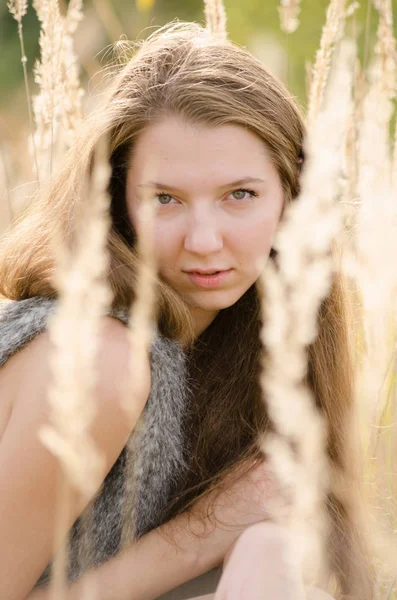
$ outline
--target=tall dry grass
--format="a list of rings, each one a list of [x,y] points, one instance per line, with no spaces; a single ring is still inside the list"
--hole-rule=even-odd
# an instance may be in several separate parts
[[[211,32],[211,33],[216,34],[225,39],[227,38],[226,17],[226,13],[224,5],[222,0],[204,0],[204,10],[207,27]]]
[[[47,179],[72,143],[82,118],[82,100],[83,92],[79,79],[79,65],[73,46],[73,35],[82,17],[82,0],[72,0],[68,5],[66,15],[61,14],[58,0],[34,0],[33,4],[40,24],[40,58],[34,66],[34,79],[38,87],[38,93],[33,96],[33,107],[35,126],[33,141],[35,152],[39,157],[39,180]]]
[[[320,46],[317,52],[316,57],[311,76],[311,88],[309,93],[307,122],[310,129],[320,109],[323,99],[334,49],[337,42],[343,34],[343,28],[346,15],[346,0],[331,0],[327,10],[326,21],[322,31]]]
[[[85,183],[85,202],[79,203],[80,210],[77,220],[76,247],[72,254],[68,252],[60,235],[55,232],[54,243],[57,258],[54,282],[59,294],[59,303],[56,311],[49,321],[49,333],[55,349],[51,364],[55,381],[49,392],[49,401],[51,409],[51,426],[44,427],[39,432],[40,439],[60,460],[64,473],[59,492],[59,510],[54,542],[55,550],[59,548],[53,567],[53,598],[62,599],[65,588],[65,571],[67,563],[67,544],[65,540],[65,530],[68,520],[72,488],[77,489],[87,501],[97,490],[103,477],[104,463],[87,430],[95,415],[95,402],[92,396],[96,378],[94,363],[101,315],[106,311],[113,298],[105,277],[108,266],[108,257],[105,248],[110,221],[108,214],[109,199],[106,191],[110,173],[107,157],[106,146],[97,149],[91,181]]]
[[[372,527],[378,555],[379,598],[395,598],[396,565],[389,558],[396,549],[397,511],[396,305],[397,283],[396,255],[397,135],[389,135],[397,84],[396,42],[393,36],[391,0],[375,0],[379,18],[377,42],[367,69],[359,65],[352,42],[344,39],[344,24],[351,11],[344,0],[330,0],[319,48],[311,73],[306,148],[308,160],[302,180],[301,201],[292,207],[276,241],[281,261],[278,273],[268,265],[263,274],[263,310],[269,324],[261,335],[270,351],[270,359],[262,378],[271,417],[276,426],[275,434],[265,439],[264,446],[279,479],[294,492],[292,509],[287,514],[282,505],[273,505],[274,519],[288,522],[302,540],[302,562],[308,583],[324,578],[326,517],[323,504],[324,491],[332,478],[324,453],[326,431],[324,424],[313,409],[313,401],[303,383],[307,362],[306,349],[317,333],[316,317],[319,304],[328,291],[334,264],[329,253],[335,239],[342,245],[341,262],[350,286],[353,312],[352,330],[356,351],[356,387],[364,481],[373,516]],[[50,331],[57,350],[52,364],[57,381],[51,395],[53,410],[52,427],[41,432],[43,441],[60,458],[65,472],[63,492],[64,503],[59,512],[59,543],[68,509],[68,488],[76,486],[89,495],[101,476],[101,461],[85,432],[95,410],[91,395],[94,381],[93,362],[99,319],[111,300],[104,278],[107,262],[104,245],[108,225],[106,183],[109,174],[105,147],[100,149],[81,214],[77,250],[71,258],[60,245],[57,279],[61,300]],[[67,17],[61,17],[57,0],[36,0],[35,5],[41,24],[41,58],[34,71],[39,90],[33,101],[36,131],[34,137],[39,159],[40,180],[45,179],[72,139],[81,117],[81,90],[78,78],[78,63],[72,47],[72,36],[82,15],[80,1],[70,2]],[[140,292],[131,310],[131,342],[134,360],[130,371],[137,374],[152,335],[154,257],[144,241],[151,238],[152,216],[149,205],[144,203],[142,216]],[[206,0],[205,13],[209,29],[226,38],[226,13],[222,2]],[[280,1],[281,28],[289,33],[298,27],[299,1]],[[58,554],[53,598],[61,599],[64,582],[65,551]],[[21,28],[24,2],[10,4]],[[66,140],[58,138],[62,122],[71,136]],[[290,440],[299,448],[299,462],[290,450]],[[133,534],[131,521],[124,527],[124,539]],[[315,527],[310,517],[313,513],[319,515]],[[78,377],[82,364],[85,378]]]
[[[391,0],[382,0],[374,3],[380,15],[374,54],[367,73],[367,84],[361,99],[359,128],[357,143],[358,167],[357,192],[360,204],[355,216],[355,226],[351,238],[354,249],[350,275],[358,294],[361,325],[361,345],[357,368],[357,390],[361,411],[364,450],[368,459],[365,476],[368,480],[367,490],[372,506],[377,507],[374,523],[374,535],[382,531],[390,537],[397,525],[397,484],[396,471],[397,441],[396,398],[394,389],[396,373],[396,303],[397,279],[392,257],[396,254],[397,234],[396,195],[393,189],[393,162],[390,129],[397,89],[397,73],[396,44],[393,34]],[[397,555],[396,539],[390,540],[391,545],[383,549],[383,540],[379,538],[378,542],[382,557],[382,562],[390,571],[390,578],[396,577],[395,562],[392,557]]]
[[[291,527],[298,532],[302,542],[302,559],[306,582],[313,584],[325,576],[325,572],[320,575],[321,568],[327,562],[325,545],[329,524],[324,510],[326,490],[332,487],[331,474],[325,453],[327,434],[325,421],[316,408],[315,402],[305,383],[307,368],[307,349],[317,336],[317,315],[322,301],[330,291],[335,259],[332,255],[333,245],[342,225],[341,210],[337,201],[340,193],[339,175],[342,167],[342,155],[340,151],[346,134],[345,126],[351,100],[352,78],[353,42],[346,40],[341,47],[327,94],[327,101],[309,130],[305,145],[306,166],[302,176],[302,186],[298,201],[290,206],[273,246],[278,251],[278,267],[270,262],[265,267],[262,278],[264,321],[262,339],[268,352],[262,377],[262,383],[271,422],[275,427],[275,433],[264,437],[263,447],[273,470],[292,493],[294,502],[289,517]],[[274,518],[286,522],[286,515],[276,507]]]
[[[94,368],[94,358],[97,351],[101,318],[110,307],[113,296],[106,278],[109,262],[106,244],[110,224],[108,186],[110,174],[107,143],[104,138],[96,150],[91,177],[83,187],[84,202],[77,203],[76,226],[76,237],[73,250],[67,250],[60,235],[55,231],[53,240],[57,258],[54,282],[59,295],[57,310],[49,321],[50,336],[55,348],[51,363],[55,383],[48,393],[51,410],[51,426],[43,427],[39,434],[42,441],[60,460],[64,473],[59,492],[59,510],[54,546],[57,550],[52,585],[54,599],[61,600],[65,591],[65,578],[67,555],[67,541],[65,537],[65,524],[68,520],[71,488],[79,491],[87,503],[97,490],[104,475],[102,458],[87,431],[95,415],[96,405],[92,395],[97,375]],[[134,410],[133,395],[141,388],[140,375],[144,370],[142,363],[146,358],[153,332],[154,278],[155,263],[148,240],[152,240],[153,204],[144,201],[140,211],[139,242],[138,249],[141,259],[136,301],[130,310],[129,336],[131,352],[129,380],[120,392],[120,401],[131,424],[135,425],[138,416]],[[124,534],[129,541],[134,537],[131,519],[135,507],[133,493],[126,497]],[[87,590],[86,599],[95,598],[95,590]],[[83,527],[89,528],[90,511],[87,513]],[[80,560],[85,561],[84,550]],[[89,555],[89,548],[85,548],[85,553]],[[134,469],[129,465],[132,476]]]
[[[279,8],[280,24],[282,30],[287,33],[293,33],[298,28],[299,24],[299,17],[301,0],[281,0]]]
[[[33,142],[34,131],[32,110],[32,106],[29,82],[27,70],[27,57],[25,51],[22,20],[27,11],[27,0],[10,0],[7,5],[11,13],[17,22],[18,26],[18,34],[20,42],[21,52],[21,61],[23,68],[24,80],[27,103],[29,117],[30,133],[33,150],[33,156],[37,180],[39,183],[39,170],[37,152]]]

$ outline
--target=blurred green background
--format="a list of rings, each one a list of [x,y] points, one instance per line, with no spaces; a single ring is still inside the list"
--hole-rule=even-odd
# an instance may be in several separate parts
[[[313,62],[319,42],[329,0],[302,0],[299,26],[296,32],[289,35],[281,31],[278,12],[279,0],[225,0],[228,23],[229,37],[250,50],[287,84],[292,93],[305,105],[306,101],[306,66],[308,61]],[[197,0],[87,0],[84,5],[85,19],[80,23],[75,36],[75,47],[80,61],[82,85],[86,90],[93,91],[98,79],[95,75],[103,69],[110,58],[109,45],[123,37],[133,40],[145,37],[154,28],[174,19],[204,22],[203,1]],[[0,102],[0,136],[5,140],[17,134],[18,129],[25,129],[28,116],[23,80],[20,49],[16,22],[9,13],[6,0],[2,0],[0,6],[0,47],[1,51],[0,70],[1,93]],[[362,0],[348,25],[349,32],[358,39],[361,60],[368,60],[378,19],[371,0]],[[23,26],[28,68],[31,79],[34,60],[39,57],[39,46],[38,42],[39,26],[36,15],[30,1],[27,15],[23,18]],[[395,28],[397,19],[397,0],[393,0]],[[61,13],[65,11],[68,0],[60,0]],[[37,93],[36,85],[31,81],[31,94]]]

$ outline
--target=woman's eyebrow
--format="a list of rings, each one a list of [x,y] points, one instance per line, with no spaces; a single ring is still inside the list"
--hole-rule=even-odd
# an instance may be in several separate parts
[[[225,189],[231,187],[243,185],[248,183],[252,183],[256,182],[265,183],[264,179],[252,177],[246,177],[241,179],[228,183],[219,187],[219,189]],[[159,182],[149,181],[143,184],[139,184],[135,187],[145,188],[146,187],[152,187],[156,188],[173,190],[179,192],[183,192],[186,190],[182,190],[168,184]]]

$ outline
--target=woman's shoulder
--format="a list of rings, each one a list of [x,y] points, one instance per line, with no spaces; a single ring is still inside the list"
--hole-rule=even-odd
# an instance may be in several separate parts
[[[55,299],[44,297],[33,297],[22,300],[11,300],[5,299],[0,301],[0,367],[14,354],[40,333],[45,330],[48,317],[54,311],[56,304]]]
[[[39,296],[35,296],[30,298],[21,300],[16,300],[0,299],[0,367],[15,353],[36,337],[47,329],[48,320],[55,310],[58,302],[57,298]],[[128,311],[121,309],[117,310],[109,309],[108,313],[102,317],[103,322],[111,321],[114,331],[122,331],[122,323],[128,325]],[[108,325],[107,329],[112,326]]]
[[[36,391],[47,389],[52,382],[51,357],[55,349],[47,327],[48,319],[55,309],[56,303],[55,299],[34,297],[27,300],[0,302],[0,386],[2,390],[2,402],[0,408],[0,426],[5,427],[5,422],[15,402],[24,402]],[[107,314],[101,317],[97,349],[94,362],[94,366],[97,377],[95,395],[101,405],[101,410],[113,412],[111,416],[122,423],[125,419],[120,402],[114,402],[120,395],[122,385],[126,379],[130,366],[133,362],[130,352],[130,343],[125,320]],[[137,409],[142,410],[150,393],[150,369],[149,362],[142,361],[140,376],[141,383],[137,398]]]
[[[24,300],[16,300],[0,299],[0,367],[14,354],[40,334],[46,331],[49,318],[55,310],[58,302],[57,298],[35,296]],[[112,338],[112,333],[123,345],[128,336],[125,326],[129,324],[129,308],[125,307],[117,308],[111,308],[101,317],[104,334]],[[157,362],[166,363],[176,358],[182,361],[184,353],[181,346],[178,342],[164,337],[155,330],[151,346],[151,358]]]
[[[51,342],[47,324],[57,305],[57,298],[41,297],[37,296],[22,300],[0,300],[0,380],[6,378],[6,371],[10,374],[8,385],[13,379],[18,385],[28,364],[32,363],[32,368],[42,372],[43,356],[51,352]],[[118,385],[133,362],[129,352],[130,348],[129,319],[129,307],[111,308],[101,317],[99,342],[97,352],[97,363],[103,384],[106,389]],[[149,356],[144,369],[140,372],[143,388],[142,393],[146,396],[149,392],[153,382],[153,396],[157,396],[157,386],[171,388],[175,391],[184,383],[186,374],[185,355],[181,345],[176,341],[162,336],[155,329],[152,341]]]

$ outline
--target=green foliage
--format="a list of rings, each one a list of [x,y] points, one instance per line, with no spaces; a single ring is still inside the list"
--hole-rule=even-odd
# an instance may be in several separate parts
[[[12,96],[19,87],[23,87],[23,73],[21,61],[21,53],[16,22],[8,10],[6,2],[0,6],[0,49],[1,53],[0,68],[0,79],[2,92],[0,101],[2,105],[9,104],[12,102]],[[39,25],[34,10],[30,4],[26,15],[23,19],[23,29],[26,54],[28,59],[27,66],[30,73],[34,64],[33,57],[38,57],[39,53],[39,46],[38,42],[39,30]]]
[[[238,43],[251,49],[251,42],[269,44],[274,43],[283,55],[286,67],[281,75],[294,95],[298,97],[304,104],[306,100],[305,76],[305,65],[307,61],[313,62],[318,46],[328,4],[328,0],[302,0],[299,28],[291,35],[281,32],[278,12],[279,0],[244,0],[224,0],[227,13],[229,37]],[[116,21],[119,25],[118,31],[123,31],[128,39],[133,39],[147,35],[152,29],[174,19],[204,21],[203,0],[156,0],[152,11],[145,13],[139,13],[132,3],[126,3],[122,0],[108,0],[108,5]],[[1,51],[4,58],[0,63],[0,76],[3,92],[1,102],[3,108],[10,103],[18,87],[23,86],[23,78],[16,21],[9,15],[5,3],[0,10]],[[378,19],[374,7],[369,8],[371,0],[362,0],[359,8],[347,24],[350,34],[358,39],[360,60],[367,60],[371,53]],[[28,69],[31,74],[34,59],[38,57],[38,35],[39,29],[34,10],[30,6],[27,14],[23,21],[26,52],[28,59]],[[97,46],[92,47],[92,56],[96,55],[108,44],[112,43],[116,34],[97,12],[95,0],[87,0],[84,8],[90,19],[97,19],[105,32],[105,40],[98,38]],[[393,3],[395,29],[397,34],[397,3]],[[369,11],[369,29],[365,30]],[[86,79],[93,74],[85,72]],[[67,4],[62,0],[61,9]]]

